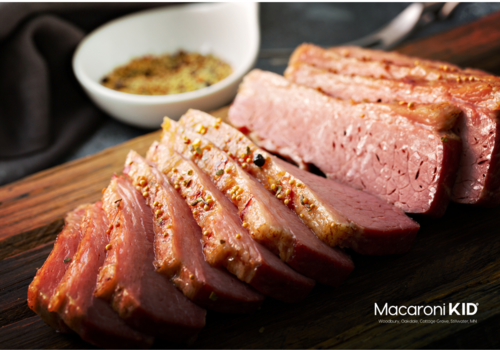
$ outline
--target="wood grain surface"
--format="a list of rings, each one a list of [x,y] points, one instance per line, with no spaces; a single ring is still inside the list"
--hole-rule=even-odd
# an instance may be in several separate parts
[[[251,315],[228,315],[208,312],[206,327],[191,347],[198,348],[395,348],[399,347],[420,348],[450,347],[487,348],[500,346],[498,331],[500,321],[500,208],[485,209],[452,204],[443,218],[432,220],[416,217],[422,226],[414,246],[409,253],[397,256],[369,257],[353,254],[356,269],[346,282],[338,288],[318,285],[302,303],[288,305],[268,298],[258,313]],[[92,348],[77,336],[57,334],[29,309],[26,302],[27,287],[51,250],[55,238],[61,227],[64,213],[80,204],[98,200],[113,173],[120,173],[127,153],[131,148],[144,155],[151,142],[159,138],[159,132],[154,132],[87,157],[47,170],[0,188],[0,348]],[[436,36],[400,47],[399,51],[420,57],[444,60],[454,63],[499,72],[500,65],[500,13],[495,13],[478,21]],[[379,323],[380,316],[374,316],[374,302],[380,305],[438,305],[461,302],[478,303],[478,313],[472,317],[417,317],[413,319],[476,319],[477,323],[423,324],[395,324]],[[156,341],[155,347],[178,347],[182,345]],[[214,112],[218,116],[227,116],[227,108]]]

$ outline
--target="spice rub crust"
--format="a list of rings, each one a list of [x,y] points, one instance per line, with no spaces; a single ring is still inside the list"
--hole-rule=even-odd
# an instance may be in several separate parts
[[[280,201],[273,192],[267,190],[224,152],[200,134],[180,126],[175,122],[166,118],[163,124],[163,142],[171,144],[174,149],[185,157],[191,159],[212,181],[221,192],[236,206],[243,225],[254,239],[265,246],[298,272],[325,284],[338,285],[347,277],[354,267],[349,256],[337,248],[330,248],[319,240],[309,228],[303,224],[297,215],[284,206],[280,205]],[[252,160],[249,150],[242,156],[246,157],[243,164],[250,164]],[[203,156],[198,153],[195,148],[199,148],[203,152]]]
[[[221,269],[210,266],[205,260],[202,249],[202,231],[193,218],[188,206],[180,195],[168,181],[165,175],[159,171],[153,163],[141,157],[134,151],[130,151],[125,164],[124,174],[128,175],[136,188],[145,199],[154,216],[155,245],[155,259],[154,263],[157,272],[166,276],[191,300],[200,306],[220,312],[239,313],[248,313],[256,311],[264,299],[262,295]],[[181,175],[189,180],[189,174],[185,173]]]
[[[191,109],[179,120],[179,125],[192,130],[204,130],[203,137],[211,141],[226,152],[229,158],[236,162],[286,205],[298,215],[307,226],[324,242],[329,245],[353,249],[361,254],[400,254],[409,250],[419,228],[418,224],[409,218],[399,209],[365,192],[355,190],[348,186],[309,173],[283,161],[261,149],[236,129],[203,112]],[[260,154],[264,162],[255,161]],[[248,158],[254,158],[253,163],[247,163]],[[245,154],[250,150],[250,155]],[[242,154],[249,157],[241,157]]]
[[[194,218],[203,231],[203,249],[205,258],[209,264],[215,267],[222,266],[241,280],[248,283],[262,293],[276,299],[288,302],[296,302],[302,300],[314,286],[314,281],[299,274],[286,265],[269,251],[251,238],[239,217],[237,210],[202,171],[191,161],[184,158],[174,151],[168,144],[154,142],[146,158],[156,163],[159,169],[163,172],[189,205]],[[191,172],[189,179],[178,178],[182,174]]]

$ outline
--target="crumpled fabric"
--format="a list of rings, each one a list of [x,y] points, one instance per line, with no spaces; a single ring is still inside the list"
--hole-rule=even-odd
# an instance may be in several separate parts
[[[165,4],[62,3],[2,3],[0,7],[0,186],[51,166],[83,142],[95,131],[106,116],[88,98],[78,83],[73,73],[71,62],[75,48],[87,33],[110,20],[132,12]]]

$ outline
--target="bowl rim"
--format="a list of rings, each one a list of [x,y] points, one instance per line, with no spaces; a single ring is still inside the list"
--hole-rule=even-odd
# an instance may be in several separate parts
[[[218,92],[234,84],[246,74],[252,67],[256,61],[260,44],[260,32],[258,14],[258,3],[242,2],[230,2],[226,3],[209,3],[187,4],[161,7],[139,11],[114,19],[100,26],[92,31],[81,40],[73,54],[72,63],[73,72],[80,83],[84,87],[104,97],[118,101],[143,105],[151,105],[183,102],[209,96]],[[239,69],[233,71],[230,75],[218,82],[210,86],[189,92],[167,95],[147,95],[133,94],[117,91],[103,86],[89,77],[85,72],[80,61],[80,53],[87,42],[107,28],[121,22],[152,13],[173,10],[178,10],[202,7],[208,6],[224,6],[226,5],[247,6],[251,12],[250,16],[256,16],[255,22],[255,28],[250,28],[250,36],[255,38],[249,42],[251,55],[246,56]]]

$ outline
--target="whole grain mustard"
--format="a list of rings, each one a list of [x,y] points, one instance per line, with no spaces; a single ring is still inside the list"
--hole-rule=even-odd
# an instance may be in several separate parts
[[[233,70],[229,64],[210,54],[205,56],[195,52],[188,53],[184,51],[180,51],[172,55],[168,54],[157,56],[149,55],[134,59],[128,63],[115,69],[101,80],[102,85],[114,90],[131,94],[150,95],[164,95],[177,94],[196,90],[213,85],[231,74]]]

